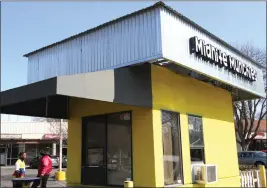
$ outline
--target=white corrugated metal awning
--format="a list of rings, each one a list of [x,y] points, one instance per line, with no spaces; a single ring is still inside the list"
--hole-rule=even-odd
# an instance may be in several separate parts
[[[159,2],[154,5],[111,21],[89,30],[32,52],[25,55],[28,59],[28,83],[31,83],[57,76],[85,73],[136,65],[148,62],[153,63],[159,60],[164,60],[174,65],[170,68],[178,73],[183,72],[195,78],[209,82],[219,87],[228,88],[238,96],[236,100],[243,99],[248,99],[266,96],[264,87],[262,67],[245,55],[222,40],[163,3]],[[203,57],[199,57],[190,50],[190,39],[194,37],[203,41],[216,49],[216,54],[220,52],[225,53],[225,66],[221,66]],[[231,59],[226,61],[226,57],[234,58],[235,65],[242,65],[245,72],[242,76],[239,68],[229,68]],[[256,73],[256,80],[248,79],[248,75]]]

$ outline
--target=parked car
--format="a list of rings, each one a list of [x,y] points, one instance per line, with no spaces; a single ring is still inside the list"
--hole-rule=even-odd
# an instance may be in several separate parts
[[[62,159],[62,167],[65,168],[67,167],[67,156],[63,156]]]
[[[267,150],[260,150],[263,152],[267,153]]]
[[[30,165],[29,163],[30,168],[34,169],[38,168],[41,157],[42,156],[39,156],[35,158],[30,162]],[[59,157],[57,156],[51,156],[52,162],[52,167],[54,168],[58,168],[59,166]],[[67,167],[67,158],[68,157],[64,156],[62,158],[62,167]]]
[[[239,164],[252,165],[256,165],[256,166],[260,165],[264,165],[266,168],[267,164],[267,154],[265,152],[259,151],[247,151],[245,152],[239,152],[238,154],[238,158]]]

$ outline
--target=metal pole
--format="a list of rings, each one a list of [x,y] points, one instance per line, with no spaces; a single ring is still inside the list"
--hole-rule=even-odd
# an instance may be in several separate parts
[[[8,147],[6,143],[5,153],[6,157],[6,163],[4,164],[8,165]]]
[[[56,146],[57,144],[56,143],[52,143],[52,155],[54,155],[55,156],[57,152],[56,151]]]
[[[63,140],[62,135],[62,125],[63,119],[61,119],[60,122],[60,141],[59,156],[59,171],[62,171],[62,138]]]
[[[11,148],[10,157],[10,166],[11,164],[13,154],[12,156],[12,150],[13,144],[11,144]]]

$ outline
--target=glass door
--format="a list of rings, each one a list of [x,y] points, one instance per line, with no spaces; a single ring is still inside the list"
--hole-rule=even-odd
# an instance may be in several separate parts
[[[106,120],[105,116],[99,116],[97,117],[85,118],[83,121],[83,129],[82,134],[83,132],[82,149],[82,184],[87,185],[106,185],[106,162],[105,158],[106,144]]]
[[[122,186],[125,180],[131,179],[132,164],[131,159],[132,154],[131,139],[131,124],[130,113],[121,113],[117,114],[108,115],[107,124],[107,141],[108,139],[107,146],[107,184],[110,185],[115,185]]]
[[[131,114],[127,112],[128,113],[120,113],[104,115],[101,116],[84,118],[83,121],[82,138],[82,184],[87,185],[103,185],[107,186],[108,185],[123,186],[125,180],[132,179],[132,145],[131,138],[132,140],[131,129]]]

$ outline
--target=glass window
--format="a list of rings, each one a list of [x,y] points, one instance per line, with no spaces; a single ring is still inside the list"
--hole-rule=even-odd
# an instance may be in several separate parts
[[[252,150],[261,150],[261,146],[262,144],[261,140],[255,140],[255,149]]]
[[[263,139],[262,142],[262,150],[267,150],[267,139]]]
[[[263,152],[257,152],[257,156],[262,157],[267,157],[267,154]]]
[[[87,164],[90,166],[101,166],[103,165],[103,161],[104,157],[103,158],[104,153],[103,148],[88,148],[87,155],[88,155],[87,157],[87,161],[88,159]]]
[[[12,147],[12,152],[11,157],[17,159],[19,157],[19,153],[22,152],[26,151],[25,150],[25,144],[13,144]]]
[[[162,111],[162,133],[163,147],[164,177],[164,181],[165,185],[176,184],[182,184],[183,182],[182,166],[181,147],[180,127],[179,122],[179,114],[177,113],[172,112]]]
[[[96,166],[103,166],[104,164],[104,156],[106,129],[106,123],[105,116],[99,116],[95,117],[92,117],[87,123],[85,131],[86,138],[85,140],[85,144],[86,156],[83,156],[87,159],[83,162],[86,163],[83,165]]]
[[[131,114],[129,111],[124,113],[120,113],[110,114],[98,116],[87,118],[83,120],[83,149],[82,160],[83,170],[82,174],[83,180],[82,179],[83,184],[109,185],[116,186],[123,186],[124,181],[128,179],[132,180],[132,147],[131,118]]]
[[[248,158],[253,157],[253,154],[249,152],[245,152],[247,153],[244,153],[244,157]]]
[[[25,151],[27,154],[27,158],[35,158],[37,155],[37,144],[25,144]]]
[[[5,153],[6,149],[7,148],[0,148],[0,153]]]
[[[131,145],[131,114],[127,112],[128,113],[123,113],[108,115],[107,136],[107,144],[108,142],[107,151],[107,181],[108,185],[123,185],[123,182],[128,179],[131,179],[132,176],[131,173],[132,168],[131,163],[132,150]]]
[[[243,158],[244,157],[244,153],[240,153],[239,152],[238,157]]]
[[[190,115],[188,117],[189,133],[190,145],[190,149],[191,161],[197,162],[203,162],[204,164],[204,145],[203,132],[203,128],[202,119],[203,118]]]
[[[11,153],[12,148],[12,144],[7,144],[7,158],[11,158],[11,154],[12,152]]]
[[[29,164],[29,162],[33,159],[38,156],[37,149],[37,144],[25,144],[25,151],[27,154],[27,156],[26,163]]]

